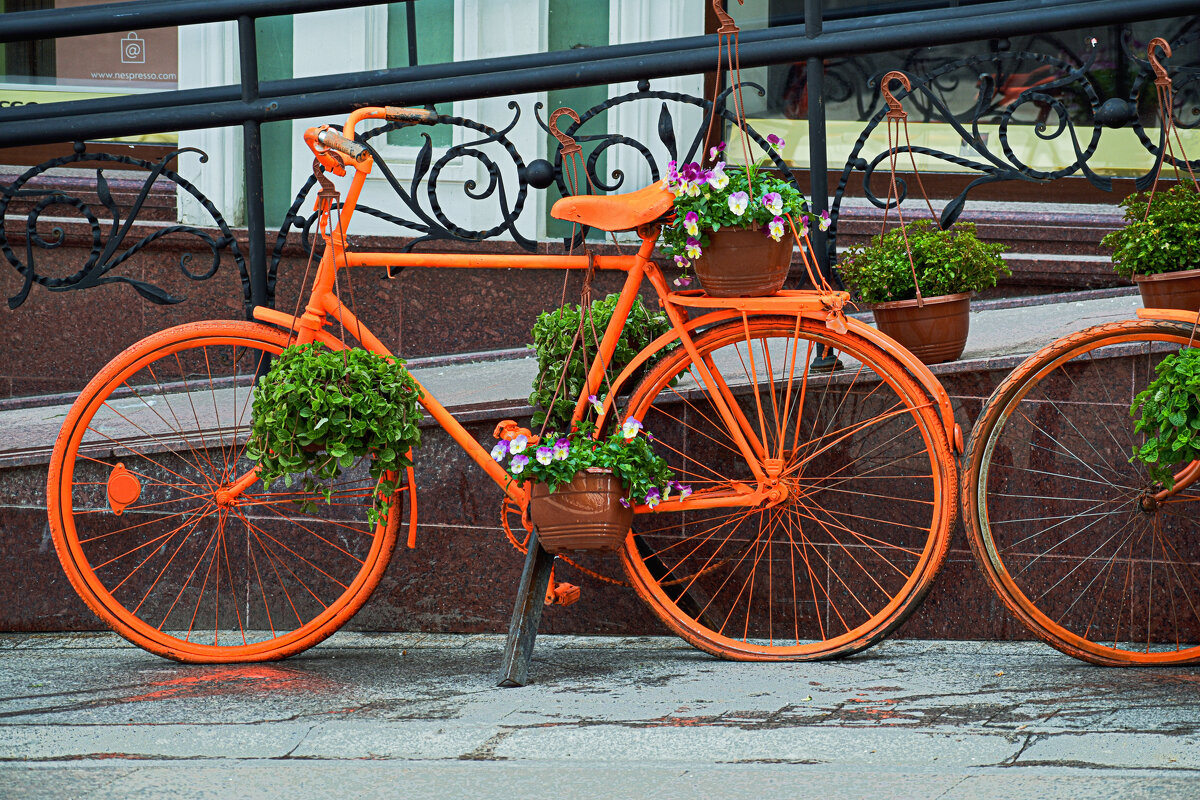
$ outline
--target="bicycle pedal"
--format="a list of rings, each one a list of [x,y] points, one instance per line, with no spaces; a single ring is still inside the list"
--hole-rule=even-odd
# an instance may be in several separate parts
[[[581,592],[580,587],[567,583],[556,583],[547,594],[546,601],[546,605],[559,605],[564,606],[572,604],[580,599]]]
[[[496,425],[493,434],[493,438],[511,441],[520,435],[525,435],[529,447],[539,443],[540,437],[534,435],[530,429],[520,427],[514,420],[503,420]]]

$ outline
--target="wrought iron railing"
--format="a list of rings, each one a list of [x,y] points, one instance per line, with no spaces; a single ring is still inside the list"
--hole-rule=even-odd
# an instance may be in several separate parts
[[[725,103],[650,89],[650,79],[710,71],[717,37],[708,36],[260,83],[254,22],[264,16],[373,5],[372,0],[140,0],[129,3],[4,15],[0,42],[232,20],[238,21],[241,85],[0,109],[0,147],[59,141],[77,142],[74,155],[35,166],[3,189],[0,212],[19,207],[26,214],[24,258],[3,237],[0,251],[25,281],[9,306],[19,305],[36,284],[55,292],[123,281],[151,302],[169,303],[179,299],[147,282],[120,275],[116,270],[131,256],[168,232],[196,236],[214,259],[204,270],[193,269],[186,257],[179,265],[190,279],[209,277],[227,248],[241,271],[246,306],[273,303],[275,274],[284,241],[293,229],[306,233],[312,221],[300,213],[311,182],[297,196],[268,255],[263,205],[262,122],[313,116],[338,116],[361,105],[430,106],[436,103],[629,81],[638,81],[638,89],[588,110],[568,132],[595,147],[587,165],[595,187],[618,188],[620,175],[601,174],[598,154],[618,145],[642,152],[653,178],[662,174],[648,147],[618,132],[592,130],[600,112],[634,101],[662,103],[657,136],[671,157],[694,154],[700,139],[686,134],[679,140],[667,102],[689,104],[729,118]],[[1129,110],[1139,106],[1146,70],[1141,71],[1127,97],[1102,98],[1087,77],[1087,64],[1044,55],[997,52],[989,68],[983,55],[915,72],[911,101],[919,114],[951,124],[977,156],[969,157],[920,148],[914,150],[980,174],[942,213],[945,220],[957,216],[971,187],[1000,180],[1045,181],[1079,173],[1102,189],[1107,181],[1087,167],[1101,128],[1133,125],[1146,149],[1158,159],[1162,150]],[[817,234],[818,257],[825,271],[833,259],[837,216],[852,174],[862,172],[867,197],[878,206],[882,203],[870,179],[887,152],[867,157],[862,152],[884,111],[872,115],[844,167],[830,206],[825,145],[827,79],[835,92],[846,81],[826,72],[826,62],[852,63],[866,54],[1109,25],[1192,14],[1195,0],[1012,0],[938,8],[919,1],[899,12],[824,21],[822,0],[806,0],[803,23],[742,33],[739,52],[743,68],[804,62],[808,109],[812,211],[832,209],[834,221],[827,239]],[[530,190],[564,184],[559,166],[524,160],[504,135],[512,127],[444,115],[440,122],[473,132],[475,140],[456,143],[435,158],[428,138],[421,147],[416,174],[405,186],[394,174],[384,172],[404,211],[361,210],[398,226],[419,241],[436,238],[475,241],[504,233],[526,248],[533,244],[514,228]],[[231,125],[242,126],[246,183],[248,253],[244,255],[219,210],[171,167],[180,150],[155,163],[87,151],[82,143],[91,139]],[[460,158],[481,159],[478,146],[483,140],[507,150],[517,171],[517,185],[505,186],[495,165],[481,162],[492,183],[469,191],[465,199],[498,202],[503,222],[480,231],[459,225],[439,201],[436,189],[441,166]],[[1056,121],[1038,121],[1039,136],[1071,136],[1078,158],[1062,170],[1038,171],[1021,162],[1002,136],[999,150],[989,149],[976,130],[983,115],[1000,116],[1002,130],[1017,108],[1040,103]],[[39,217],[55,205],[77,208],[93,232],[91,256],[78,272],[63,278],[39,274],[33,252],[58,245],[62,233],[39,233]],[[131,226],[156,180],[169,181],[201,202],[219,236],[196,226],[171,226],[130,243]],[[113,218],[107,237],[85,202],[61,189],[33,189],[31,181],[53,166],[90,164],[99,200]],[[1014,56],[1030,57],[1058,71],[1054,78],[1022,93],[1005,108],[993,108],[987,82]],[[149,176],[128,210],[119,209],[106,187],[105,166],[117,161],[142,168]],[[968,111],[947,107],[938,88],[964,69],[983,73],[975,106]],[[1195,85],[1196,69],[1171,65],[1180,86]],[[1072,93],[1091,122],[1075,119],[1065,94]],[[876,101],[864,95],[860,104],[869,112]],[[382,129],[364,135],[368,144]]]

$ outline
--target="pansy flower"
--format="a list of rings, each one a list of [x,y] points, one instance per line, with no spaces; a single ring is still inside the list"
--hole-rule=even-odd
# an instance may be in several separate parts
[[[637,435],[638,431],[642,429],[643,426],[641,422],[633,417],[628,417],[622,426],[622,434],[627,440],[632,439]]]
[[[728,205],[730,209],[735,216],[741,216],[746,212],[749,202],[749,195],[743,191],[739,191],[730,195],[728,199]]]
[[[724,190],[729,183],[729,176],[724,172],[725,162],[718,162],[709,173],[708,182],[709,186],[718,191]]]
[[[652,509],[658,505],[662,500],[662,496],[660,492],[657,488],[652,488],[647,491],[645,498],[645,503],[648,508]]]
[[[684,227],[689,236],[694,237],[699,236],[699,228],[698,224],[699,220],[699,215],[694,211],[689,211],[684,219]]]
[[[593,394],[588,396],[588,401],[592,409],[597,413],[601,413],[603,410],[603,401]]]
[[[762,202],[768,212],[777,217],[782,213],[783,205],[783,200],[781,196],[778,192],[771,192],[763,195]]]
[[[511,440],[509,448],[511,453],[516,454],[522,453],[526,448],[528,443],[528,439],[524,434],[520,434]]]
[[[685,288],[689,286],[691,282],[691,278],[686,275],[682,275],[675,279],[673,283],[678,287]]]
[[[768,233],[771,238],[777,242],[781,240],[784,234],[784,219],[780,216],[776,216],[768,225]]]
[[[709,149],[709,155],[710,159],[715,160],[721,152],[722,153],[726,147],[726,142],[723,141]]]
[[[769,134],[767,137],[767,142],[773,148],[777,150],[781,149],[785,144],[785,140],[775,134]]]
[[[541,464],[546,465],[550,464],[553,459],[553,449],[548,446],[542,446],[537,448],[535,456],[537,461]]]
[[[693,492],[690,486],[677,481],[668,481],[667,492],[668,496],[671,491],[675,491],[679,493],[681,499],[688,497]]]
[[[491,457],[498,462],[502,462],[503,458],[509,453],[509,442],[506,440],[499,440],[491,451]]]
[[[566,438],[559,438],[555,443],[553,447],[553,456],[554,460],[564,460],[568,457],[570,446],[570,441]]]
[[[827,231],[831,224],[831,219],[828,210],[824,210],[819,214],[820,218],[818,225],[820,231]]]
[[[518,454],[513,457],[509,469],[514,474],[518,474],[522,472],[529,461],[528,457],[524,455]]]
[[[689,259],[698,259],[702,254],[699,240],[694,238],[688,238],[686,245],[686,254]]]

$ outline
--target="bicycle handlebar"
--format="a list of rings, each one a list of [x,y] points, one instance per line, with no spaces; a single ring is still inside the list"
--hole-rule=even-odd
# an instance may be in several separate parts
[[[351,112],[341,134],[329,126],[309,128],[303,138],[324,167],[339,175],[344,175],[344,166],[335,158],[330,156],[327,151],[331,150],[347,155],[356,162],[364,162],[369,156],[369,150],[354,138],[356,124],[365,119],[381,119],[406,125],[436,122],[438,115],[430,110],[387,106],[389,107],[364,107]]]
[[[356,161],[363,161],[369,154],[365,145],[343,136],[330,128],[324,128],[317,131],[316,141],[325,147],[335,150],[351,157]]]

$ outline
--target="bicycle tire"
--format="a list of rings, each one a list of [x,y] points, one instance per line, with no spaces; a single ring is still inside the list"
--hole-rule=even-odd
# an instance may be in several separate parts
[[[627,412],[641,420],[677,475],[694,490],[678,512],[638,514],[621,554],[634,589],[670,629],[699,648],[722,658],[742,660],[812,660],[845,656],[867,648],[895,629],[918,607],[945,558],[957,508],[955,461],[934,404],[894,358],[858,334],[837,334],[821,322],[795,315],[773,315],[719,324],[695,338],[702,362],[722,375],[760,443],[779,462],[778,477],[789,493],[783,504],[698,510],[697,500],[755,485],[749,466],[700,381],[696,365],[682,346],[667,354],[634,391]],[[824,347],[837,351],[838,368],[823,372],[810,366]]]
[[[255,483],[234,503],[218,504],[217,491],[254,467],[244,453],[254,381],[288,340],[284,332],[252,322],[210,321],[169,328],[135,343],[109,362],[87,385],[69,411],[52,453],[46,503],[55,547],[73,587],[89,607],[116,632],[145,649],[171,659],[190,662],[237,662],[275,660],[300,652],[332,634],[360,608],[376,586],[392,554],[403,506],[401,494],[411,490],[411,478],[393,497],[385,525],[371,525],[366,514],[374,484],[363,462],[342,474],[328,504],[320,499],[306,512],[300,491]],[[135,485],[124,508],[114,505],[130,475]]]
[[[1129,462],[1133,446],[1145,437],[1134,433],[1129,404],[1154,376],[1154,364],[1188,342],[1192,325],[1158,320],[1132,320],[1096,326],[1060,339],[1029,357],[997,387],[979,416],[966,450],[962,500],[968,539],[976,559],[1003,603],[1029,631],[1066,654],[1097,664],[1115,666],[1196,663],[1200,658],[1200,521],[1191,502],[1200,501],[1200,487],[1194,485],[1149,511],[1138,500],[1151,483],[1143,466]]]

